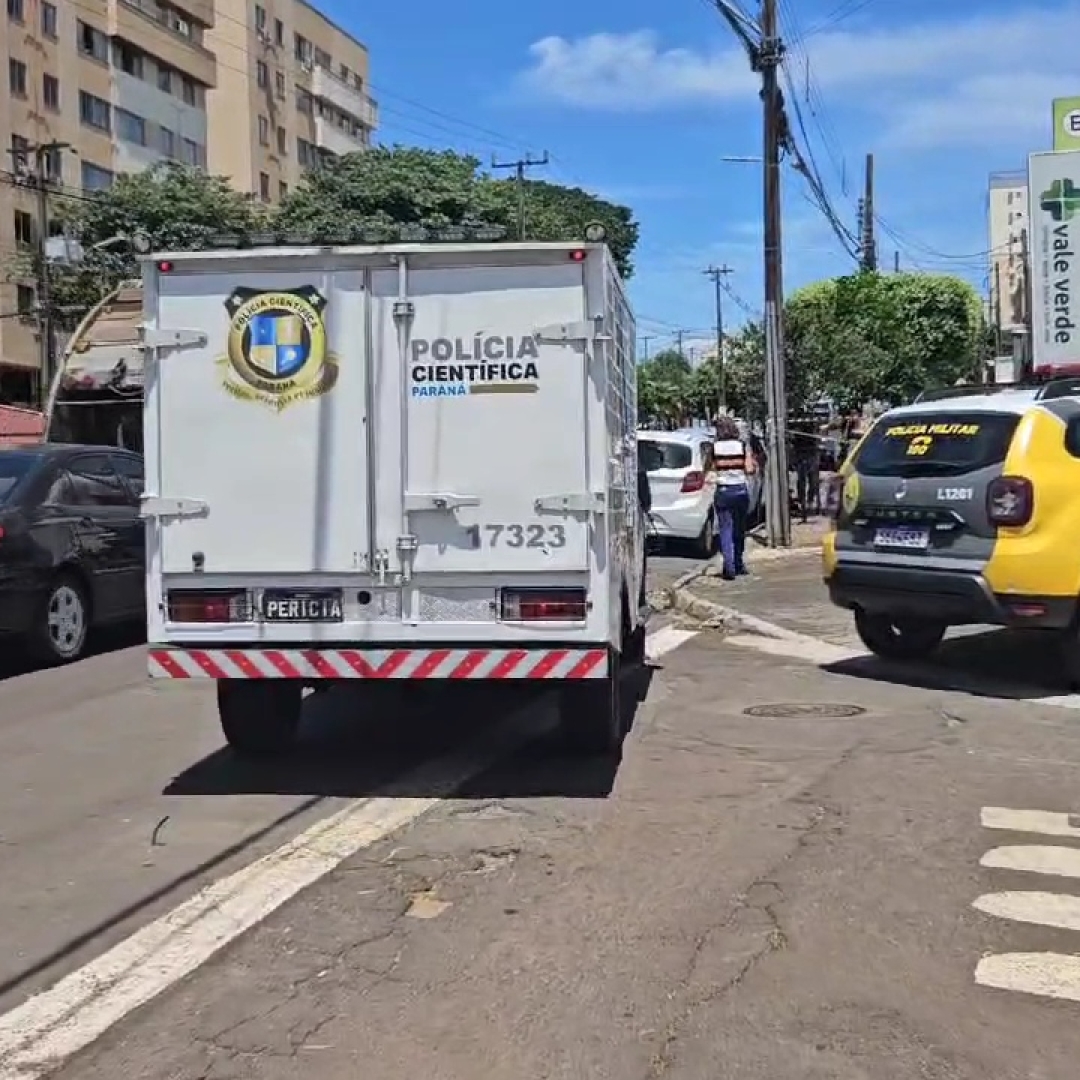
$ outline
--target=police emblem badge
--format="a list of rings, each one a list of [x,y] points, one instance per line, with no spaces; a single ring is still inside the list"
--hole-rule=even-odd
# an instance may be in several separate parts
[[[333,389],[339,374],[338,361],[328,352],[323,315],[326,307],[326,299],[312,286],[290,291],[266,291],[238,288],[224,302],[230,318],[226,355],[218,360],[225,389],[239,399],[259,402],[279,412],[295,402],[320,396]]]

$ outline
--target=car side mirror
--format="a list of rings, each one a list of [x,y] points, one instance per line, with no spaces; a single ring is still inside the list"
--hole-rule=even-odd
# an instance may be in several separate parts
[[[1065,437],[1064,441],[1067,452],[1074,457],[1080,458],[1080,417],[1073,417],[1066,423]]]

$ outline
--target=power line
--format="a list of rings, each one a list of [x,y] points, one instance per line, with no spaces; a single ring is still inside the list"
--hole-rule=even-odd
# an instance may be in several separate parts
[[[493,155],[491,163],[492,171],[511,170],[515,173],[518,196],[518,225],[519,239],[524,242],[526,238],[526,173],[528,169],[547,166],[550,160],[549,155],[546,151],[542,158],[534,159],[529,155],[512,162],[501,163]]]

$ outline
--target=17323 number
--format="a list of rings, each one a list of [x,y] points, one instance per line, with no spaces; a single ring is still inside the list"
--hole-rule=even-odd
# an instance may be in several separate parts
[[[511,548],[560,548],[566,546],[567,541],[566,530],[562,524],[512,524],[484,524],[483,529],[488,539],[489,546],[503,546]]]

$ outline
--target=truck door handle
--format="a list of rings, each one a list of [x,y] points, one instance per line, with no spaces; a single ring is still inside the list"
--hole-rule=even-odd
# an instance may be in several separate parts
[[[478,496],[445,492],[415,494],[405,493],[405,509],[409,512],[436,511],[451,511],[463,507],[480,505],[481,500]]]

